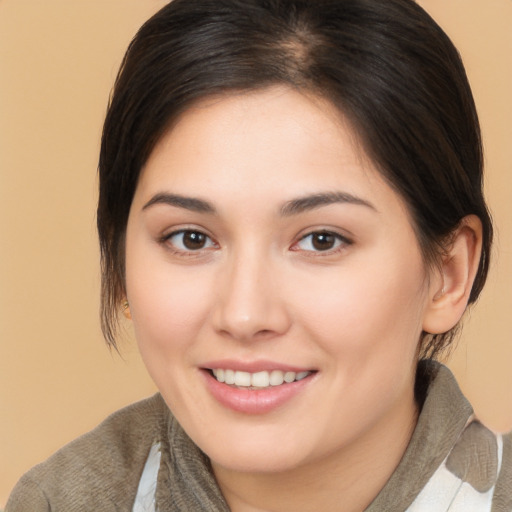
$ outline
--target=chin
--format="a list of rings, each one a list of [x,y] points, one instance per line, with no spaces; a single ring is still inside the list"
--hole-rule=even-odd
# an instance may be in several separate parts
[[[241,454],[229,452],[210,457],[213,467],[217,466],[229,471],[240,473],[281,473],[292,470],[300,466],[302,461],[296,454],[276,454],[274,450],[267,453],[261,453],[261,450],[258,454],[246,453]]]
[[[285,472],[307,463],[309,451],[304,440],[299,441],[292,435],[287,436],[281,433],[270,433],[265,434],[249,429],[253,432],[234,433],[216,441],[214,445],[210,442],[204,443],[198,442],[199,447],[208,455],[213,465],[217,465],[227,470],[245,473],[270,473]]]

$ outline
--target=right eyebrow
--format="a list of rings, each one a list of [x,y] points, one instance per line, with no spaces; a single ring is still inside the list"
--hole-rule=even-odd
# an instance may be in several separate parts
[[[216,210],[212,204],[204,200],[197,198],[168,193],[157,193],[144,205],[142,209],[145,210],[156,204],[164,204],[200,213],[216,214]]]

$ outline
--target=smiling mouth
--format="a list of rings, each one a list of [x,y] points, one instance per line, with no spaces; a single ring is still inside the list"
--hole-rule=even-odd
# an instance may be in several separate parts
[[[314,371],[307,371],[297,372],[276,370],[270,371],[262,371],[253,373],[229,369],[223,369],[219,368],[210,370],[211,375],[219,382],[242,389],[261,389],[279,386],[302,380],[311,375]]]

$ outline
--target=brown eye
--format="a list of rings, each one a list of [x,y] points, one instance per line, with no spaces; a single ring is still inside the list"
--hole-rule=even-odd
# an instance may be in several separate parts
[[[310,233],[299,240],[294,250],[299,250],[309,252],[324,252],[334,250],[340,247],[346,246],[352,244],[349,240],[337,233],[328,231],[318,231]]]
[[[203,248],[208,238],[204,234],[199,232],[190,231],[183,234],[183,244],[186,248],[191,250],[195,250]]]
[[[323,232],[325,233],[315,233],[311,235],[312,239],[311,241],[312,245],[316,250],[321,251],[328,250],[333,248],[336,242],[336,237],[331,233]]]
[[[179,251],[196,251],[209,248],[215,245],[209,236],[199,231],[189,230],[182,230],[171,234],[166,240]]]

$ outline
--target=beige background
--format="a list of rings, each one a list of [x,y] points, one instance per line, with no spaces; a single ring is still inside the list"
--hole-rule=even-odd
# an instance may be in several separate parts
[[[0,0],[0,506],[4,505],[10,489],[23,472],[70,440],[91,428],[113,410],[151,393],[154,389],[139,360],[134,343],[128,337],[122,348],[123,359],[105,349],[98,326],[98,255],[95,232],[96,164],[102,119],[110,89],[124,49],[141,22],[166,2],[159,0]],[[482,419],[496,429],[512,429],[512,336],[509,322],[512,312],[512,66],[512,0],[424,0],[420,3],[434,16],[454,40],[464,58],[480,112],[486,149],[487,178],[486,190],[498,231],[498,254],[494,261],[490,282],[478,307],[471,313],[458,348],[449,362]]]

